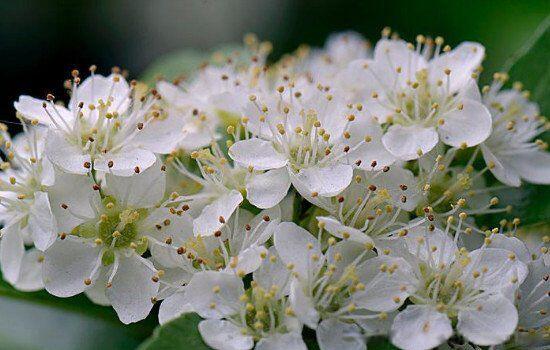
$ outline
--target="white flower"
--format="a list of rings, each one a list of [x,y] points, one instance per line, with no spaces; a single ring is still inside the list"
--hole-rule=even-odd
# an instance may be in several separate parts
[[[458,320],[456,330],[470,342],[480,345],[495,345],[504,342],[514,332],[518,319],[517,310],[513,304],[504,294],[511,288],[517,288],[527,275],[527,268],[512,251],[489,247],[485,244],[480,248],[469,253],[464,249],[458,250],[456,243],[447,233],[436,228],[430,231],[428,227],[417,226],[409,231],[404,239],[406,247],[404,251],[394,253],[404,256],[414,268],[418,283],[416,292],[412,294],[410,300],[414,303],[398,314],[393,322],[391,339],[395,346],[405,349],[429,349],[439,345],[452,336],[453,330],[451,320]]]
[[[260,182],[265,184],[253,187],[258,196],[266,195],[272,197],[283,198],[291,184],[301,183],[308,196],[334,196],[346,188],[352,180],[353,166],[362,164],[366,167],[376,159],[380,158],[380,166],[390,164],[394,161],[379,144],[379,136],[382,132],[365,116],[360,114],[361,106],[354,108],[345,104],[343,100],[301,80],[300,84],[286,88],[280,86],[276,92],[262,96],[251,95],[242,120],[246,132],[250,130],[254,136],[236,142],[229,148],[229,155],[236,163],[250,170],[267,171]],[[267,181],[274,182],[278,185],[268,190],[264,186]]]
[[[467,42],[460,45],[452,51],[439,54],[441,41],[435,40],[438,44],[432,59],[427,60],[432,48],[427,44],[421,52],[425,39],[420,35],[416,51],[412,45],[400,40],[381,39],[375,46],[373,60],[359,60],[350,64],[351,76],[364,82],[364,90],[362,94],[356,93],[359,102],[371,98],[364,106],[371,115],[376,116],[381,123],[387,123],[391,125],[382,140],[385,146],[394,156],[404,160],[416,159],[436,146],[440,140],[445,144],[455,147],[471,147],[483,142],[491,133],[491,116],[481,102],[476,82],[471,76],[480,66],[485,50],[480,44]]]
[[[352,61],[360,59],[366,59],[371,53],[369,42],[359,34],[354,31],[336,33],[329,36],[323,49],[314,49],[299,68],[304,71],[316,82],[324,84],[331,84],[334,79],[338,77],[338,73],[345,69]]]
[[[371,321],[388,317],[386,312],[395,310],[405,301],[412,289],[410,280],[413,275],[407,264],[401,259],[388,256],[374,257],[375,253],[367,246],[351,241],[333,242],[324,255],[321,250],[320,242],[308,232],[292,223],[281,223],[274,234],[274,244],[282,261],[293,274],[290,286],[289,302],[293,312],[299,320],[310,328],[317,330],[317,337],[322,349],[335,349],[351,347],[361,349],[366,346],[362,328],[367,328]]]
[[[498,78],[484,96],[484,103],[491,112],[493,119],[493,131],[491,135],[481,146],[484,159],[492,173],[502,182],[511,186],[520,186],[522,179],[528,182],[540,184],[550,184],[550,154],[545,151],[548,145],[541,140],[531,141],[548,129],[548,124],[544,118],[539,115],[539,109],[537,104],[529,101],[523,93],[514,89],[501,91],[500,86],[505,82],[504,77]]]
[[[223,222],[213,235],[203,236],[194,236],[191,229],[176,232],[175,238],[170,240],[171,245],[161,245],[152,248],[152,256],[164,266],[193,274],[201,270],[221,270],[234,273],[241,277],[258,270],[267,256],[269,251],[263,246],[271,237],[280,220],[280,209],[277,207],[272,209],[263,211],[255,216],[244,210],[238,210],[235,216]],[[186,293],[187,287],[180,287],[161,304],[160,316],[162,324],[192,309],[187,300]],[[260,272],[262,279],[273,278],[265,271]],[[280,274],[270,269],[266,271],[273,272],[276,276]],[[264,266],[263,271],[268,267]]]
[[[415,181],[413,173],[408,170],[397,167],[391,167],[378,172],[355,172],[355,179],[345,191],[335,198],[323,198],[311,199],[312,202],[328,212],[331,216],[318,216],[319,227],[327,231],[335,237],[375,246],[382,240],[397,236],[402,231],[408,227],[409,216],[406,210],[411,210],[416,207],[417,199],[414,190]]]
[[[292,316],[287,314],[286,301],[277,292],[281,286],[273,285],[268,289],[264,289],[261,282],[253,281],[250,289],[245,291],[242,280],[234,274],[227,272],[203,271],[194,275],[186,290],[186,296],[188,301],[199,315],[206,319],[199,324],[199,330],[204,340],[210,347],[220,350],[232,349],[239,350],[245,350],[254,348],[254,342],[257,341],[256,348],[261,350],[282,349],[303,350],[307,349],[301,337],[301,324]],[[268,259],[265,264],[270,264]]]
[[[37,290],[44,287],[40,276],[41,264],[43,257],[41,251],[47,249],[56,238],[55,222],[52,216],[46,188],[53,183],[53,170],[50,163],[43,156],[44,133],[41,128],[24,126],[25,132],[17,137],[12,141],[8,133],[2,129],[2,151],[10,162],[3,163],[2,170],[0,174],[0,201],[2,205],[0,212],[0,219],[4,226],[1,231],[0,258],[0,264],[4,279],[19,289],[27,291]],[[25,250],[25,245],[34,245],[34,249]]]
[[[22,95],[14,105],[18,112],[25,118],[48,126],[50,130],[46,141],[46,153],[51,162],[68,173],[85,174],[92,168],[99,171],[128,176],[152,166],[156,161],[155,153],[167,154],[174,148],[182,133],[179,119],[168,115],[155,104],[160,95],[151,95],[142,99],[137,94],[136,90],[131,88],[122,76],[115,74],[108,77],[93,74],[81,83],[76,71],[74,75],[71,99],[67,108],[54,103],[54,96],[49,95],[45,101]]]
[[[66,297],[90,290],[94,301],[104,294],[104,302],[112,305],[123,323],[135,322],[147,317],[159,290],[159,279],[162,272],[157,270],[150,261],[142,257],[148,246],[149,240],[155,240],[158,228],[146,218],[154,213],[156,204],[162,206],[165,182],[161,165],[158,161],[154,166],[134,176],[122,177],[106,174],[104,183],[96,184],[89,176],[60,173],[56,173],[56,183],[49,190],[51,205],[60,231],[59,238],[45,253],[45,259],[43,265],[43,274],[46,290],[55,296]],[[164,221],[162,225],[169,225],[171,221]]]
[[[549,275],[550,271],[550,266],[545,262],[543,258],[539,258],[528,263],[529,273],[517,293],[516,298],[519,314],[519,319],[517,332],[518,342],[524,346],[535,349],[544,349],[544,345],[548,338],[550,318],[548,312],[550,308],[550,296],[548,292],[550,285]]]

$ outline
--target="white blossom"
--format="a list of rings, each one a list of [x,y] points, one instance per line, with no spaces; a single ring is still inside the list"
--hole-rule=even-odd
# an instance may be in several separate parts
[[[514,89],[506,90],[499,90],[505,80],[505,76],[497,75],[497,79],[484,95],[484,103],[491,112],[493,120],[493,131],[489,138],[481,145],[482,154],[492,173],[503,183],[512,186],[519,186],[522,179],[528,182],[540,184],[550,184],[550,154],[545,151],[548,145],[541,140],[532,140],[548,129],[548,123],[545,118],[540,116],[538,105],[528,100],[523,93]]]

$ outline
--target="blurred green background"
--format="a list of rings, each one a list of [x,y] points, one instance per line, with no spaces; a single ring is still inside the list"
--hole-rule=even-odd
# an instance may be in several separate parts
[[[36,0],[18,1],[0,0],[0,53],[3,93],[0,98],[0,120],[14,121],[13,101],[22,93],[40,97],[52,91],[58,98],[63,96],[62,84],[72,69],[77,68],[84,72],[90,64],[97,64],[100,72],[107,73],[113,65],[129,69],[132,78],[137,78],[159,57],[183,49],[193,48],[206,50],[227,43],[239,43],[246,32],[253,32],[274,44],[274,58],[293,50],[302,43],[320,47],[331,32],[351,29],[361,33],[374,42],[384,26],[390,26],[407,40],[413,40],[416,34],[442,35],[451,46],[465,40],[479,41],[487,48],[484,82],[526,41],[538,25],[550,12],[550,0],[424,1],[397,0],[391,1],[356,1],[224,0],[167,1],[125,0],[71,1]],[[151,333],[156,321],[155,316],[132,327],[124,327],[115,321],[112,310],[92,306],[82,297],[54,301],[44,293],[25,295],[14,292],[0,283],[0,349],[133,349]],[[548,59],[538,63],[548,66]]]

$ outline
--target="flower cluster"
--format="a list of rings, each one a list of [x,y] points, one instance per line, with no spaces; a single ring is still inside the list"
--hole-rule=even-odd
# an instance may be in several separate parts
[[[112,306],[124,324],[145,319],[158,301],[161,325],[191,311],[205,319],[197,325],[205,343],[215,349],[307,349],[301,334],[306,327],[314,331],[321,350],[365,349],[369,336],[386,336],[400,349],[422,350],[444,345],[460,348],[468,344],[489,346],[512,342],[544,346],[550,335],[549,235],[530,247],[515,236],[521,219],[505,217],[494,227],[483,226],[479,217],[488,214],[508,214],[511,207],[499,204],[498,194],[522,183],[550,184],[550,154],[545,143],[537,138],[549,125],[519,83],[505,90],[506,73],[496,73],[492,85],[479,89],[477,81],[486,50],[479,43],[465,42],[452,49],[440,38],[416,37],[416,44],[405,42],[385,28],[374,48],[360,35],[348,31],[330,37],[324,49],[299,48],[295,53],[269,63],[270,44],[247,35],[245,52],[229,54],[222,64],[205,64],[188,79],[160,80],[151,89],[138,81],[129,82],[117,68],[108,76],[98,75],[94,65],[85,79],[75,70],[65,84],[70,98],[65,104],[49,93],[44,100],[22,95],[14,105],[24,132],[12,138],[3,124],[1,130],[0,218],[2,222],[0,260],[3,278],[20,291],[46,290],[55,296],[66,297],[84,293],[95,303]]]

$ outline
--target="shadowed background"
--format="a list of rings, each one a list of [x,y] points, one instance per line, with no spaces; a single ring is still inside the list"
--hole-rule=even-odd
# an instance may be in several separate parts
[[[224,43],[239,43],[246,32],[254,32],[262,39],[274,42],[274,58],[295,49],[301,42],[320,47],[331,32],[351,29],[360,32],[375,43],[383,26],[390,26],[407,40],[413,40],[416,34],[441,35],[451,47],[465,40],[480,41],[487,49],[484,81],[500,68],[509,56],[518,49],[550,11],[550,2],[546,0],[458,1],[338,1],[242,0],[162,1],[130,0],[68,1],[37,0],[17,1],[0,0],[0,53],[3,93],[0,98],[0,120],[14,121],[13,102],[21,93],[43,98],[49,91],[64,99],[62,84],[74,67],[85,73],[89,65],[97,64],[101,73],[108,73],[113,65],[129,69],[131,78],[137,78],[156,59],[168,53],[187,48],[210,49]],[[0,291],[0,349],[93,349],[132,349],[149,334],[156,321],[153,317],[133,327],[123,327],[116,323],[101,321],[113,315],[100,310],[103,316],[99,320],[83,298],[43,302],[24,300],[1,286]],[[47,297],[39,294],[38,301]],[[67,304],[62,310],[57,307]]]

